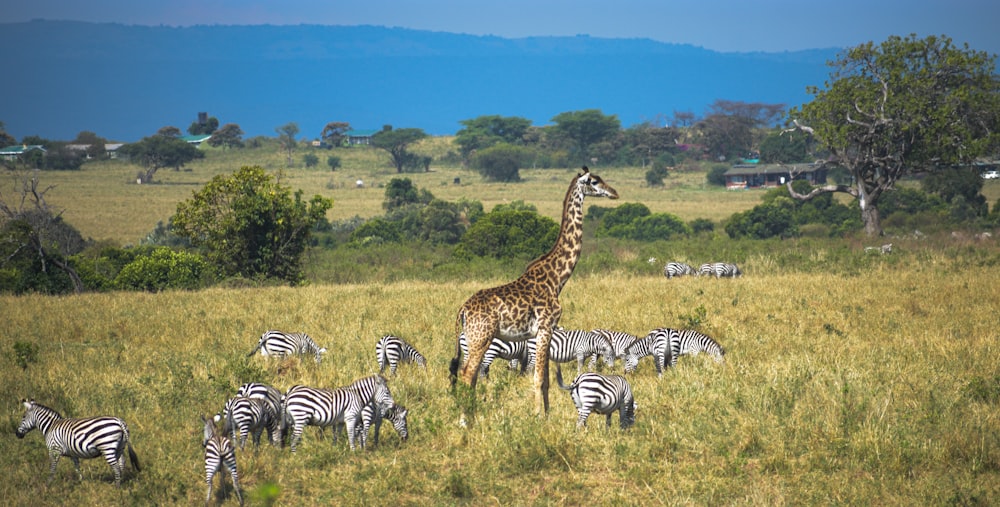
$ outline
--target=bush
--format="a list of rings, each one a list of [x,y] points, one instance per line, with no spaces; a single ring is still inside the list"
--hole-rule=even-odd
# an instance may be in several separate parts
[[[667,169],[662,166],[654,166],[645,173],[645,179],[647,184],[652,187],[657,186],[663,186],[664,184],[663,179],[669,176]]]
[[[195,289],[208,285],[205,281],[209,278],[210,267],[202,257],[193,253],[174,251],[165,247],[157,247],[149,256],[140,256],[122,268],[115,280],[115,284],[117,288],[128,290],[141,290],[155,292],[170,289]]]
[[[515,182],[520,181],[519,168],[523,165],[528,154],[523,148],[504,143],[501,143],[480,151],[473,157],[472,166],[479,171],[482,176],[488,180],[500,182]]]
[[[709,185],[716,186],[726,186],[725,174],[729,169],[729,167],[725,165],[717,165],[712,166],[706,176],[706,180]]]
[[[795,203],[788,197],[779,197],[744,212],[734,214],[726,225],[725,230],[730,238],[739,238],[762,239],[777,237],[784,238],[793,237],[798,234],[797,228],[793,218]]]
[[[491,257],[499,259],[508,259],[525,257],[534,258],[546,253],[557,240],[560,225],[551,219],[530,211],[504,210],[506,211],[493,211],[483,216],[464,233],[455,251],[455,257],[467,259],[474,257]]]
[[[402,232],[399,222],[391,221],[380,217],[376,217],[359,226],[350,234],[349,241],[354,245],[359,246],[369,244],[378,244],[386,242],[399,242],[402,238]]]

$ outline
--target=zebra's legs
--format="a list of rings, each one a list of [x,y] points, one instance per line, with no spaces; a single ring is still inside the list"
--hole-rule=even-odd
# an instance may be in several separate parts
[[[206,474],[207,490],[205,503],[207,507],[210,503],[212,490],[212,486],[215,470],[208,469]]]
[[[590,410],[586,409],[580,409],[579,412],[579,417],[577,427],[578,429],[586,427],[586,422],[590,414]]]
[[[240,490],[238,479],[238,475],[236,467],[235,459],[235,455],[234,455],[232,464],[227,461],[226,465],[229,470],[233,483],[234,490],[237,497],[241,506],[245,503],[244,502]]]

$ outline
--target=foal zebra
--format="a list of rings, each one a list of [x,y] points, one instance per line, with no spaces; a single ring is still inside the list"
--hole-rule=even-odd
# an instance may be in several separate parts
[[[390,369],[391,374],[395,375],[398,363],[413,362],[422,367],[426,367],[426,359],[414,347],[402,339],[392,335],[387,335],[380,338],[376,345],[376,355],[380,373],[384,372],[387,365]]]
[[[494,338],[491,342],[488,348],[480,367],[480,376],[488,377],[490,367],[493,361],[498,358],[507,360],[512,362],[516,361],[519,366],[519,372],[524,373],[528,360],[528,349],[526,341],[507,341]],[[459,334],[459,346],[461,351],[463,364],[468,354],[468,348],[464,332]]]
[[[269,424],[266,428],[268,432],[268,437],[272,444],[280,446],[282,442],[282,436],[280,430],[280,419],[283,415],[281,404],[282,393],[279,390],[269,385],[260,383],[245,383],[237,391],[236,395],[263,400],[269,408],[272,416]]]
[[[619,411],[619,419],[621,428],[626,429],[635,423],[635,400],[629,383],[624,377],[617,375],[605,375],[590,372],[579,374],[569,387],[563,383],[560,366],[557,362],[556,369],[556,379],[560,388],[569,391],[579,414],[577,429],[585,427],[587,419],[592,412],[606,415],[607,425],[610,429],[612,413]]]
[[[22,438],[33,429],[37,428],[43,434],[50,458],[50,469],[49,484],[53,480],[58,462],[61,456],[67,456],[72,460],[79,479],[83,478],[80,468],[80,460],[103,456],[113,471],[116,486],[120,487],[125,466],[124,453],[127,448],[130,461],[136,472],[140,471],[138,459],[132,447],[127,426],[122,419],[115,417],[63,418],[57,411],[33,401],[21,399],[26,411],[16,431],[16,437]]]
[[[231,476],[236,494],[242,507],[243,499],[240,492],[236,462],[235,449],[230,439],[226,437],[225,433],[218,430],[214,419],[201,416],[204,424],[204,434],[202,444],[205,449],[205,464],[207,488],[206,499],[206,507],[211,500],[212,484],[215,473],[221,471],[223,465],[227,468]],[[224,484],[224,478],[220,478],[220,484]]]
[[[281,357],[293,354],[314,354],[316,363],[320,363],[323,355],[328,349],[319,347],[306,333],[287,333],[275,330],[267,330],[261,337],[256,347],[246,356],[251,358],[259,349],[262,356],[276,356]]]
[[[692,266],[681,262],[668,262],[664,268],[664,275],[669,279],[677,276],[690,275],[696,275],[697,273]]]
[[[277,418],[277,414],[273,413],[269,402],[259,398],[251,398],[238,395],[228,400],[225,405],[224,412],[227,417],[222,431],[227,434],[231,432],[233,440],[239,442],[240,451],[244,449],[248,436],[252,433],[255,447],[259,447],[260,438],[265,428],[272,428],[274,422]],[[273,441],[274,435],[269,429],[269,435]],[[237,440],[237,429],[240,435]]]
[[[366,441],[369,429],[374,425],[374,432],[373,445],[377,445],[378,441],[380,428],[383,418],[380,413],[373,405],[369,404],[362,409],[361,417],[362,425],[355,428],[358,433],[356,437]],[[385,416],[391,423],[402,441],[406,441],[408,437],[408,428],[407,419],[408,411],[404,406],[397,404],[392,407]]]
[[[282,418],[283,433],[286,425],[291,424],[290,442],[291,452],[295,453],[304,429],[306,425],[314,425],[322,428],[342,423],[346,425],[351,451],[355,449],[356,428],[359,423],[364,405],[358,392],[350,388],[324,389],[312,388],[300,385],[296,385],[288,390],[283,400],[283,409],[287,417]]]
[[[647,356],[653,356],[656,369],[658,376],[661,375],[667,363],[673,364],[672,351],[669,342],[662,340],[656,340],[657,336],[652,332],[644,337],[637,340],[626,348],[624,370],[626,374],[634,372],[638,365],[639,360]]]
[[[734,278],[742,275],[742,272],[736,264],[728,263],[718,262],[716,263],[707,263],[701,265],[698,271],[698,275],[713,275],[717,278],[726,277]]]
[[[564,363],[576,360],[578,365],[578,374],[583,371],[583,366],[585,359],[593,355],[603,357],[606,364],[611,368],[614,363],[614,352],[611,342],[603,335],[583,330],[568,330],[557,328],[552,331],[549,349],[549,360],[558,363]],[[528,346],[529,360],[528,369],[534,368],[536,345],[534,341],[529,341]]]

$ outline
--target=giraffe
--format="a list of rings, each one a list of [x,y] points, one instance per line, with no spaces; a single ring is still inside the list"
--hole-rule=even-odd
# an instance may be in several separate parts
[[[452,359],[450,367],[451,381],[453,388],[458,377],[474,391],[479,367],[492,340],[496,338],[507,341],[524,341],[536,336],[537,342],[534,387],[537,414],[548,412],[548,394],[549,380],[548,345],[553,327],[557,325],[561,316],[561,309],[558,299],[562,289],[571,276],[582,250],[583,203],[585,195],[618,199],[618,193],[584,165],[581,173],[574,178],[565,196],[559,235],[552,249],[546,254],[530,263],[519,278],[506,284],[478,291],[460,307],[456,321],[457,334],[465,333],[468,346],[468,358],[460,373],[461,352],[456,339],[456,357]]]

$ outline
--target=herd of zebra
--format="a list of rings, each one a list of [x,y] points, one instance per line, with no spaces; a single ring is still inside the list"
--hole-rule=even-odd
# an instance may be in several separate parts
[[[272,446],[283,447],[287,440],[292,453],[297,452],[305,426],[317,426],[321,435],[325,427],[332,427],[335,443],[341,426],[345,428],[350,449],[367,447],[368,433],[374,428],[373,443],[377,445],[379,432],[383,419],[389,420],[403,442],[408,438],[407,409],[394,401],[383,373],[387,367],[394,376],[400,363],[413,363],[426,368],[426,358],[414,347],[400,337],[385,335],[377,341],[375,349],[379,373],[360,378],[345,387],[323,388],[295,385],[283,392],[272,386],[260,383],[247,383],[239,387],[215,416],[202,416],[204,457],[207,487],[206,504],[210,503],[214,475],[225,468],[229,472],[237,498],[243,504],[236,463],[236,449],[243,451],[249,438],[257,448],[265,430]],[[600,329],[590,331],[557,329],[552,332],[549,359],[556,363],[556,380],[561,389],[568,390],[579,414],[577,426],[582,428],[591,413],[605,414],[610,427],[612,414],[618,410],[621,427],[626,429],[634,423],[636,406],[631,387],[624,376],[582,371],[588,358],[591,371],[597,368],[599,358],[610,369],[617,360],[623,360],[625,374],[634,373],[641,358],[651,356],[659,376],[667,366],[674,367],[679,357],[704,352],[722,362],[725,351],[715,340],[697,331],[657,328],[642,338],[623,332]],[[56,411],[31,400],[22,400],[26,411],[15,434],[22,439],[31,429],[40,429],[50,454],[50,482],[54,478],[59,457],[66,456],[72,460],[81,480],[79,459],[104,457],[113,470],[116,485],[120,487],[125,465],[125,450],[135,471],[139,472],[139,461],[132,447],[126,422],[116,417],[64,418]],[[319,364],[327,348],[318,346],[307,334],[270,330],[263,333],[249,357],[258,352],[264,356],[312,355]],[[510,342],[494,339],[480,369],[480,376],[488,376],[490,366],[497,358],[509,361],[510,368],[523,372],[534,365],[535,341]],[[560,363],[577,362],[578,376],[569,386],[563,383]],[[465,335],[460,335],[458,346],[466,353]]]
[[[681,262],[668,262],[664,268],[664,276],[670,278],[687,275],[698,276],[715,276],[716,278],[729,277],[733,278],[742,276],[742,272],[736,264],[720,262],[702,264],[696,271],[691,265]]]

